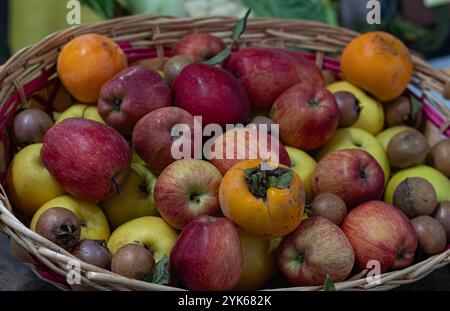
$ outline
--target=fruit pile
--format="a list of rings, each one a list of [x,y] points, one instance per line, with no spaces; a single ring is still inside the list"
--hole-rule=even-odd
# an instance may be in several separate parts
[[[406,88],[414,69],[406,46],[390,35],[382,32],[371,32],[353,39],[341,56],[341,74],[320,69],[300,52],[271,48],[255,47],[241,48],[234,42],[228,46],[219,38],[210,34],[193,33],[182,38],[172,47],[173,57],[157,63],[152,59],[129,64],[122,48],[107,37],[91,34],[76,37],[61,49],[57,64],[58,79],[64,87],[55,94],[20,111],[15,117],[12,129],[16,153],[9,167],[6,185],[14,210],[31,229],[85,262],[133,279],[195,290],[254,290],[288,282],[294,286],[312,286],[343,281],[366,269],[378,265],[380,273],[404,268],[429,256],[443,252],[450,240],[450,140],[430,140],[424,129],[426,124],[420,104]],[[250,126],[230,128],[230,123]]]

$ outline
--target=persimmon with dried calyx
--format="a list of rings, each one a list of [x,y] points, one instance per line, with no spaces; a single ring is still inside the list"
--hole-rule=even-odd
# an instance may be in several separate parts
[[[220,187],[219,196],[220,205],[223,213],[244,231],[253,236],[265,239],[270,239],[283,236],[291,232],[300,224],[304,212],[305,200],[305,189],[300,177],[290,168],[281,164],[275,165],[268,171],[261,160],[251,160],[238,163],[225,174]]]
[[[406,46],[399,40],[393,36],[385,32],[375,31],[377,32],[369,32],[358,36],[347,45],[341,57],[341,68],[344,79],[353,84],[362,88],[375,96],[378,100],[386,102],[393,100],[401,95],[412,78],[413,70],[413,66],[410,53]]]

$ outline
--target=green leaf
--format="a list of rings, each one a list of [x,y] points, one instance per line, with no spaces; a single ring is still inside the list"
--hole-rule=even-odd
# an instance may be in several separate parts
[[[243,0],[243,3],[252,9],[256,16],[260,16],[275,17],[291,19],[303,19],[320,21],[325,22],[331,25],[337,25],[337,11],[338,5],[336,1],[328,0],[282,0],[284,1],[276,0]]]
[[[170,276],[168,268],[168,262],[169,260],[167,256],[164,256],[156,265],[152,274],[151,274],[144,279],[145,282],[163,285],[166,285],[170,283]]]
[[[107,19],[110,19],[115,17],[115,13],[118,7],[118,3],[116,1],[112,0],[81,0],[81,4],[89,6],[94,12],[103,17]]]
[[[248,18],[251,13],[251,9],[249,8],[246,13],[244,17],[240,19],[233,29],[232,36],[233,41],[235,41],[239,39],[241,35],[245,32],[246,27]]]
[[[324,287],[325,291],[336,291],[335,285],[329,276],[328,274],[325,280]]]
[[[218,54],[214,57],[202,63],[209,65],[217,65],[221,63],[231,55],[232,51],[232,47],[233,45],[240,37],[245,31],[247,23],[248,18],[251,12],[250,8],[246,13],[245,16],[238,21],[233,30],[232,35],[233,40],[222,52]]]
[[[414,117],[419,111],[423,109],[423,107],[421,103],[414,95],[410,95],[411,113],[412,117]]]
[[[287,170],[280,176],[277,179],[277,185],[276,187],[280,189],[284,189],[289,187],[291,185],[293,176],[291,170]]]
[[[228,47],[218,54],[212,58],[208,60],[203,62],[204,64],[211,65],[216,65],[221,63],[222,62],[231,55],[231,46],[228,46]]]

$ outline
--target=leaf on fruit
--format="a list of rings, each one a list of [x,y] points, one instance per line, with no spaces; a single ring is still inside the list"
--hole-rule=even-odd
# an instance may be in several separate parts
[[[221,52],[212,58],[202,63],[209,65],[217,65],[221,63],[231,55],[232,51],[232,47],[234,44],[240,37],[245,31],[247,23],[248,18],[251,12],[251,8],[250,10],[249,8],[244,17],[239,20],[235,26],[232,33],[232,37],[233,41]]]
[[[334,283],[329,276],[328,274],[327,276],[324,283],[324,290],[327,291],[336,291],[336,288]]]
[[[422,104],[415,96],[411,94],[410,96],[411,112],[412,116],[414,116],[423,108]]]
[[[291,170],[288,170],[283,173],[277,178],[277,186],[275,187],[282,189],[288,188],[291,185],[293,176]]]
[[[221,63],[227,58],[231,55],[231,46],[228,46],[228,47],[218,54],[212,58],[208,60],[203,62],[204,64],[211,65],[217,65]]]
[[[170,282],[170,276],[168,268],[168,262],[169,260],[167,256],[164,256],[156,265],[152,274],[148,275],[144,280],[146,282],[163,285],[168,285]]]

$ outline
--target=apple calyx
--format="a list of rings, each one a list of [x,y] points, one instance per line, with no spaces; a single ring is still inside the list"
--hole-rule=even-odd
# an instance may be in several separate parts
[[[305,260],[306,255],[303,253],[301,253],[297,255],[295,259],[299,264],[302,264]]]
[[[318,107],[319,105],[318,101],[315,99],[311,99],[309,102],[310,106],[314,107]]]
[[[368,175],[363,168],[361,168],[359,174],[360,178],[363,179],[367,179],[369,176]]]
[[[405,255],[402,249],[401,250],[401,246],[397,251],[395,258],[395,261],[398,262],[404,260],[404,257]]]
[[[111,106],[114,111],[120,111],[121,106],[122,102],[122,99],[121,99],[117,97],[115,97],[113,101]]]
[[[245,169],[245,177],[250,191],[256,198],[266,199],[266,194],[268,189],[273,188],[283,189],[287,188],[291,185],[292,181],[292,172],[289,168],[279,167],[275,169],[271,170],[263,170],[259,164],[257,167]]]

